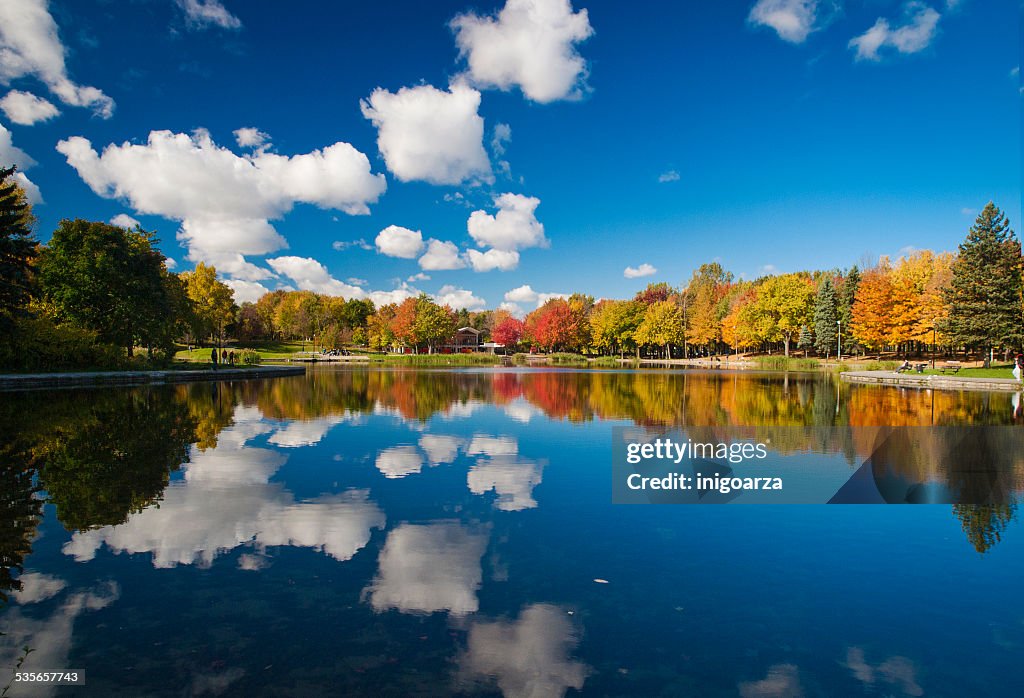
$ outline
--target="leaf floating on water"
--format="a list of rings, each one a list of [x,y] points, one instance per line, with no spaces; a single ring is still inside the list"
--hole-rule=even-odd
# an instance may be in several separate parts
[[[596,578],[593,580],[595,583],[602,584],[609,584],[608,580],[607,580],[600,578]]]

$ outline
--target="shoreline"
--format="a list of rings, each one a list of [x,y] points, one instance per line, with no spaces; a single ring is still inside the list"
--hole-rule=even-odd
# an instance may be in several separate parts
[[[305,374],[305,366],[260,366],[254,367],[218,369],[195,369],[156,371],[114,371],[14,374],[0,374],[0,391],[112,386],[158,385],[166,384],[211,381],[260,379]]]
[[[840,374],[841,380],[850,383],[921,389],[952,390],[965,390],[991,392],[1017,392],[1023,389],[1020,382],[1012,378],[957,377],[956,375],[911,375],[899,374],[889,371],[848,371]]]

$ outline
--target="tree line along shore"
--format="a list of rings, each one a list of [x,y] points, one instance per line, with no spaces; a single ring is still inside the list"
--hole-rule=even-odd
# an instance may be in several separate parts
[[[450,351],[457,330],[468,326],[503,353],[528,352],[633,358],[682,359],[745,353],[831,358],[838,354],[918,356],[929,354],[1011,357],[1024,345],[1024,268],[1019,241],[1002,211],[989,202],[954,254],[918,250],[896,260],[883,257],[868,268],[815,270],[738,280],[718,263],[702,264],[684,284],[652,283],[629,300],[600,299],[581,293],[551,298],[521,319],[506,310],[455,310],[425,294],[378,306],[366,298],[343,298],[306,291],[275,290],[240,306],[213,267],[199,262],[192,271],[173,273],[159,249],[155,232],[78,219],[63,219],[45,246],[35,239],[32,210],[9,168],[0,170],[0,369],[20,371],[168,367],[176,356],[209,361],[210,351],[180,351],[196,346],[237,348],[240,364],[292,353],[296,342],[311,349],[431,355]]]

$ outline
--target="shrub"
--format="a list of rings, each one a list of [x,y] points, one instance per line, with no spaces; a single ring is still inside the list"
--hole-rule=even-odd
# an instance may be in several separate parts
[[[257,365],[261,363],[261,355],[256,351],[252,349],[244,349],[239,352],[239,360],[242,364],[249,365]]]
[[[761,369],[782,371],[793,370],[815,370],[820,368],[820,364],[814,359],[802,358],[797,358],[781,356],[765,356],[754,359]]]
[[[6,338],[0,339],[0,367],[7,370],[24,371],[42,371],[114,369],[125,368],[129,363],[122,349],[98,341],[95,332],[68,325],[58,325],[46,317],[23,317],[15,319],[12,331]]]
[[[548,356],[549,363],[556,365],[569,365],[584,366],[588,363],[586,358],[580,354],[566,353],[555,353]]]

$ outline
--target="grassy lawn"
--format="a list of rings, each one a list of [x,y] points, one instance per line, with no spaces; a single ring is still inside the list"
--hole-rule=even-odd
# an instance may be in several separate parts
[[[312,351],[312,343],[273,341],[255,341],[242,344],[224,346],[229,352],[233,350],[237,352],[243,349],[252,349],[258,352],[262,359],[287,359],[302,351]],[[212,347],[208,347],[195,348],[190,352],[186,348],[175,353],[175,360],[209,363]]]
[[[963,368],[958,372],[954,374],[948,371],[944,372],[940,369],[941,364],[937,361],[935,370],[928,368],[924,370],[925,375],[943,375],[986,378],[1004,378],[1008,379],[1013,378],[1012,371],[1013,366],[1009,363],[1005,364],[995,364],[990,368]]]

